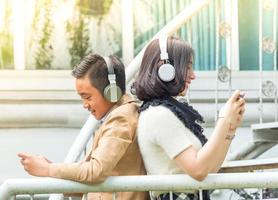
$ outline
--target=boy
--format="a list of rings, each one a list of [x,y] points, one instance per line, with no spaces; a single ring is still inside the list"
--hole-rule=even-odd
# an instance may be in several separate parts
[[[86,183],[97,183],[103,181],[109,176],[140,175],[146,174],[138,146],[137,141],[136,132],[138,116],[137,107],[135,103],[129,96],[125,94],[125,71],[122,62],[114,56],[104,58],[96,54],[88,54],[75,68],[72,73],[76,80],[76,90],[81,97],[83,102],[83,107],[89,111],[97,120],[101,120],[101,124],[99,128],[95,133],[92,149],[83,161],[68,164],[62,163],[52,163],[44,157],[30,155],[26,153],[18,153],[25,170],[30,174],[36,176],[61,178]],[[143,200],[148,198],[148,194],[144,192],[119,192],[116,199],[123,200]],[[92,193],[87,195],[89,200],[97,199],[106,200],[112,200],[112,193]]]

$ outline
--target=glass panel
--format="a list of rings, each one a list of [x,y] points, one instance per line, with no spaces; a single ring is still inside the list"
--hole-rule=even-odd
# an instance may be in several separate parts
[[[90,52],[108,55],[114,53],[121,57],[121,17],[120,0],[60,0],[28,0],[26,4],[26,10],[28,14],[26,18],[26,47],[26,53],[27,69],[70,69],[79,62],[79,60]]]
[[[192,45],[195,51],[195,64],[194,66],[195,70],[215,70],[215,64],[216,66],[215,59],[216,48],[215,43],[216,36],[215,17],[215,1],[213,1],[209,6],[202,9],[197,15],[193,17],[191,22],[192,24]],[[223,54],[223,50],[221,51],[220,52],[220,58],[224,59],[225,58],[225,54]],[[224,42],[220,41],[225,45],[225,39]]]
[[[259,68],[259,38],[258,40],[259,35],[258,24],[259,26],[258,20],[259,22],[258,13],[258,0],[246,0],[244,1],[238,1],[239,9],[239,47],[240,69],[243,70],[258,70]]]
[[[259,15],[258,0],[246,0],[244,1],[238,1],[239,5],[239,42],[240,70],[259,70]],[[263,38],[269,37],[273,39],[273,10],[263,9],[262,18],[263,26],[262,28],[263,32]],[[271,54],[263,51],[263,57],[262,61],[263,65],[263,70],[273,70],[273,53]],[[276,42],[276,50],[278,46]],[[278,3],[276,8],[278,10]],[[277,35],[277,29],[276,32]]]
[[[269,44],[273,42],[273,18],[274,12],[271,10],[265,10],[264,8],[263,17],[263,35],[264,35],[263,39],[268,38],[272,40],[270,41],[268,41],[268,47],[270,47],[265,50],[263,54],[263,69],[266,70],[273,70],[273,53],[274,53],[273,49],[270,48],[271,44]]]
[[[122,53],[121,46],[121,0],[24,0],[25,15],[23,22],[25,26],[26,69],[71,69],[83,57],[90,52],[102,54],[117,54],[120,58]],[[137,54],[144,46],[162,27],[187,6],[193,2],[193,0],[181,0],[177,1],[167,0],[135,0],[133,5],[134,7],[134,40],[135,54]],[[191,21],[192,36],[191,41],[196,54],[194,68],[197,70],[215,70],[215,37],[216,33],[215,20],[215,5],[216,1],[220,2],[220,24],[224,22],[224,0],[215,0],[207,7],[201,10]],[[246,0],[244,1],[238,1],[239,13],[239,48],[240,70],[259,70],[258,8],[258,0]],[[14,69],[13,30],[12,25],[13,5],[13,1],[5,0],[0,0],[0,69]],[[263,37],[269,37],[273,38],[273,10],[263,9]],[[273,70],[273,54],[263,52],[263,66],[264,70]],[[224,38],[220,36],[220,65],[226,65],[226,43]],[[186,24],[175,34],[186,40],[188,39],[188,24]],[[276,42],[276,50],[278,46]]]
[[[134,43],[135,49],[135,54],[137,54],[152,37],[168,22],[172,19],[180,12],[193,2],[193,0],[182,0],[178,1],[166,0],[152,0],[148,1],[136,0],[134,3],[134,35],[135,39]],[[215,70],[215,37],[216,33],[215,24],[215,2],[213,1],[208,7],[201,10],[197,15],[193,17],[191,21],[192,33],[192,45],[195,51],[195,64],[194,66],[196,70]],[[179,37],[188,40],[188,24],[186,24],[175,34]],[[221,45],[223,46],[221,54],[221,61],[225,62],[225,44],[222,40]]]
[[[12,24],[12,1],[6,0],[0,0],[0,69],[12,69],[14,64],[13,61],[13,43]]]

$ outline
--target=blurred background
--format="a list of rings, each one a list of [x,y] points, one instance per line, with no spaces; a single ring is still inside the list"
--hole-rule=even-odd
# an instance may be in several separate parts
[[[22,69],[26,70],[35,69],[71,69],[82,57],[90,52],[102,54],[114,54],[124,58],[127,64],[162,27],[195,0],[136,0],[130,1],[116,0],[17,0],[0,0],[0,69]],[[259,60],[258,56],[259,48],[259,0],[244,0],[234,1],[216,0],[194,16],[190,22],[180,28],[176,35],[188,41],[188,28],[192,29],[191,42],[196,52],[195,65],[196,70],[207,71],[216,70],[215,52],[216,42],[216,24],[218,19],[222,26],[219,53],[220,59],[220,65],[225,65],[227,60],[226,55],[226,36],[231,34],[235,41],[232,45],[236,46],[233,58],[233,68],[239,70],[259,70]],[[270,41],[273,37],[273,20],[275,12],[271,6],[277,6],[275,0],[264,0],[265,4],[262,18],[263,40]],[[263,56],[264,63],[263,70],[273,70],[273,59],[268,50]],[[128,42],[130,49],[123,49]],[[216,8],[217,1],[220,5]]]
[[[81,101],[75,91],[74,80],[71,76],[71,70],[79,61],[83,57],[91,52],[103,55],[117,54],[127,67],[143,48],[161,29],[181,12],[197,0],[0,0],[0,157],[0,183],[9,178],[29,177],[23,170],[16,155],[20,151],[43,155],[56,162],[63,162],[70,147],[89,115],[82,107]],[[277,102],[277,20],[278,0],[211,0],[209,4],[191,16],[189,20],[176,31],[174,35],[190,42],[195,51],[194,66],[197,78],[192,83],[189,93],[184,99],[194,106],[205,118],[205,134],[209,137],[213,129],[219,110],[234,89],[240,89],[246,94],[247,108],[244,120],[230,149],[229,156],[234,157],[246,146],[253,145],[253,150],[243,158],[273,158],[277,157],[278,150],[276,146],[278,139],[276,135],[278,129],[277,120],[278,107]],[[229,191],[225,193],[220,191],[214,195],[216,199],[238,199],[238,195]],[[255,148],[254,144],[261,148]]]

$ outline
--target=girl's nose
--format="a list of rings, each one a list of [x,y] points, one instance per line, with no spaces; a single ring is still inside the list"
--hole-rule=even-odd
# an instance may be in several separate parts
[[[196,78],[195,74],[193,70],[190,70],[188,71],[187,80],[194,80]]]
[[[194,80],[196,77],[195,72],[194,74],[194,70],[193,72],[192,70],[191,77],[190,76],[191,80]]]

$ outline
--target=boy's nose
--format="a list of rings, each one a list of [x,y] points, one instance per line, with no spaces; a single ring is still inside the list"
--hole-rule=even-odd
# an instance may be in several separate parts
[[[83,104],[83,108],[87,109],[89,106],[89,104],[85,102]]]

